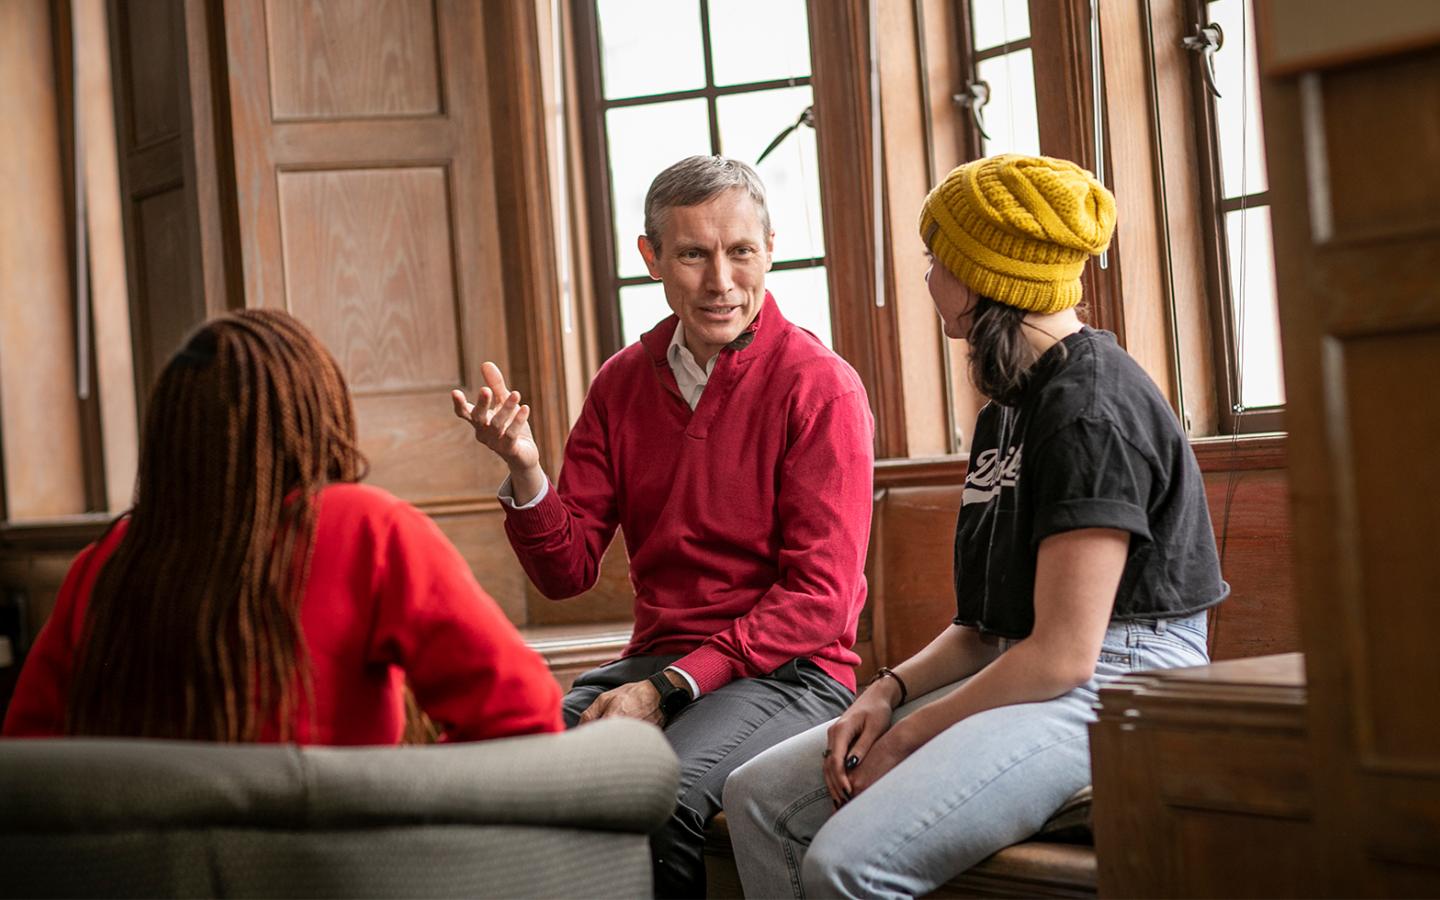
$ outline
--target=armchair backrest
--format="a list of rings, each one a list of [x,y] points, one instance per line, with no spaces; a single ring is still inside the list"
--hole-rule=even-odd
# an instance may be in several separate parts
[[[223,745],[173,741],[69,739],[0,741],[0,895],[567,896],[643,896],[651,891],[647,834],[664,823],[674,806],[679,766],[661,732],[635,721],[607,720],[562,734],[426,747],[304,748],[287,745]]]

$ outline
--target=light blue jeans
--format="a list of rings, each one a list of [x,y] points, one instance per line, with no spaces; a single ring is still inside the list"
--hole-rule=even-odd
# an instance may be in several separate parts
[[[1205,612],[1179,620],[1111,623],[1092,680],[1055,700],[1002,707],[975,714],[940,733],[840,810],[834,810],[820,770],[828,723],[812,728],[764,752],[729,775],[722,800],[746,897],[912,897],[927,893],[993,853],[1033,835],[1070,795],[1090,783],[1088,728],[1100,685],[1133,671],[1199,665],[1207,663]],[[896,711],[896,720],[958,688],[960,681],[911,701]],[[1002,641],[1003,651],[1017,642]]]

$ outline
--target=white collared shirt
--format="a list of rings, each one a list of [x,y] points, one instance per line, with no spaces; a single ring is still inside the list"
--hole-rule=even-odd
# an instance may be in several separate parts
[[[674,375],[682,397],[693,411],[697,406],[719,357],[718,353],[712,356],[703,368],[697,362],[684,340],[684,324],[678,321],[675,331],[667,350],[667,359]]]

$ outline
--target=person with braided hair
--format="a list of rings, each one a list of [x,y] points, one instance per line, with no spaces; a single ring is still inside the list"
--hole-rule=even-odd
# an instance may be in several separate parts
[[[891,669],[884,667],[842,715],[767,751],[730,774],[723,797],[739,871],[747,897],[909,897],[925,895],[993,853],[1032,835],[1091,778],[1087,730],[1100,686],[1133,670],[1201,665],[1208,661],[1205,610],[1226,598],[1199,467],[1174,412],[1146,373],[1108,333],[1084,326],[1076,313],[1084,265],[1109,245],[1115,220],[1114,198],[1094,176],[1070,161],[1008,154],[975,161],[954,169],[925,199],[918,229],[932,260],[926,282],[946,336],[967,341],[972,382],[990,399],[977,418],[954,542],[955,616],[926,647]]]
[[[76,558],[60,590],[55,608],[27,658],[4,722],[5,736],[128,736],[236,742],[280,741],[310,744],[394,744],[405,733],[405,684],[448,741],[561,730],[559,689],[542,659],[530,650],[436,525],[407,502],[360,482],[367,467],[357,445],[352,401],[338,365],[312,333],[284,311],[245,310],[218,317],[199,328],[163,369],[148,402],[134,506]]]

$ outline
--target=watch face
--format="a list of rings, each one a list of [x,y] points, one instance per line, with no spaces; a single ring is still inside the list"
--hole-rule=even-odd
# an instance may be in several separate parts
[[[689,699],[687,692],[679,688],[672,687],[672,691],[664,696],[661,701],[662,711],[667,715],[672,715],[685,707]]]

